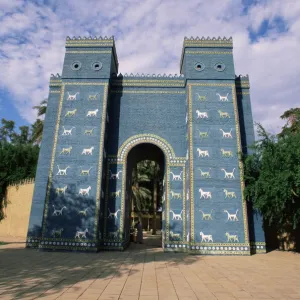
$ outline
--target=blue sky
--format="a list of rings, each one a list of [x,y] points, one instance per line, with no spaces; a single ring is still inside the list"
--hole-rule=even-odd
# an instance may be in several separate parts
[[[0,118],[13,119],[18,126],[32,124],[36,118],[36,112],[31,108],[48,96],[48,88],[50,73],[61,73],[64,54],[65,36],[111,36],[115,37],[121,73],[179,73],[179,63],[184,36],[220,36],[233,37],[234,47],[234,58],[236,74],[250,74],[252,108],[255,121],[261,122],[269,131],[278,132],[283,124],[278,117],[288,108],[300,106],[297,96],[300,92],[300,86],[294,78],[299,78],[300,62],[297,58],[300,44],[300,1],[292,0],[209,0],[191,0],[187,1],[175,0],[128,0],[116,1],[92,0],[82,1],[66,0],[62,1],[50,0],[38,1],[0,0]]]

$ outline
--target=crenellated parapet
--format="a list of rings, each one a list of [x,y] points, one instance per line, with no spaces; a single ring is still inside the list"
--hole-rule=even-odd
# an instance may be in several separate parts
[[[81,36],[75,37],[75,36],[72,38],[68,36],[66,38],[67,42],[69,40],[114,40],[114,36],[108,37],[107,36],[101,37],[103,36],[95,37],[97,36],[91,37],[93,36],[85,37],[79,37]]]
[[[50,79],[50,87],[60,87],[62,83],[61,75],[57,73],[58,74],[51,74]]]
[[[249,75],[247,74],[245,75],[236,75],[235,78],[236,88],[239,89],[249,89],[250,87],[249,79]]]
[[[137,86],[160,87],[185,87],[185,79],[184,75],[180,74],[179,75],[175,74],[148,74],[140,73],[134,74],[133,73],[127,74],[128,73],[122,74],[121,73],[113,76],[111,81],[112,85],[117,86]]]
[[[218,47],[227,48],[232,48],[233,46],[233,42],[232,37],[226,38],[225,36],[224,38],[218,37],[219,38],[214,37],[210,38],[211,37],[200,37],[202,38],[196,37],[197,38],[191,37],[189,38],[185,37],[183,47],[197,47],[216,48],[220,48]]]
[[[57,74],[51,74],[50,79],[51,80],[61,80],[61,76],[58,72]]]
[[[66,39],[66,45],[81,44],[91,44],[104,45],[108,44],[111,46],[115,45],[114,44],[114,36],[108,37],[107,36],[103,37],[91,37],[93,36],[85,37],[79,37],[81,36],[70,38],[72,37],[67,36]]]
[[[142,74],[136,73],[138,74],[129,73],[131,74],[126,73],[123,75],[121,73],[114,77],[120,79],[124,77],[129,78],[156,78],[169,79],[173,79],[184,78],[184,75],[182,74],[148,74],[140,73]]]
[[[232,41],[232,37],[227,38],[225,37],[221,38],[220,35],[218,38],[214,37],[210,38],[209,36],[207,37],[202,36],[201,38],[197,36],[198,37],[193,37],[187,38],[189,37],[184,37],[184,41]]]
[[[115,45],[114,37],[90,37],[83,37],[77,36],[79,37],[72,37],[74,38],[67,37],[66,40],[66,48],[71,47],[114,47]]]

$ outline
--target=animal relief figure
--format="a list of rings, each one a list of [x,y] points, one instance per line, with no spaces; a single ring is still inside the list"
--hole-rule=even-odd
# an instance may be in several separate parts
[[[60,169],[58,164],[57,166],[59,171],[58,172],[56,175],[67,175],[67,169],[70,168],[72,167],[68,166],[64,169]]]
[[[60,155],[65,154],[69,154],[70,155],[71,154],[72,146],[71,146],[67,148],[62,148],[62,152],[61,150]]]
[[[85,195],[89,196],[89,191],[91,190],[91,186],[87,187],[86,189],[80,188],[79,191],[79,195]]]
[[[209,157],[209,151],[207,150],[202,150],[199,148],[197,148],[198,156],[198,158],[203,157]]]
[[[71,135],[72,135],[72,130],[76,127],[70,127],[72,128],[67,130],[67,128],[66,130],[64,126],[62,126],[63,130],[62,136]]]
[[[226,178],[231,179],[235,179],[234,173],[235,169],[234,167],[232,172],[228,172],[224,169],[223,168],[220,170],[224,171],[224,180]]]
[[[115,212],[111,212],[109,208],[108,207],[108,211],[109,213],[108,218],[118,219],[118,212],[122,210],[119,209]]]
[[[71,116],[75,116],[75,115],[77,111],[77,109],[73,109],[75,110],[68,111],[66,112],[65,117]]]
[[[225,198],[237,198],[235,192],[231,191],[230,193],[227,189],[225,189],[223,190],[225,194]]]
[[[228,112],[223,112],[220,110],[218,110],[220,117],[221,118],[230,118],[230,116]]]
[[[92,152],[94,149],[93,145],[92,147],[83,149],[82,153],[80,154],[83,155],[92,155]]]
[[[206,96],[202,95],[201,95],[198,93],[195,94],[198,96],[198,100],[201,101],[206,101]]]
[[[175,241],[179,241],[181,238],[180,233],[173,233],[173,231],[170,231],[170,240]]]
[[[208,132],[203,132],[198,129],[197,129],[199,132],[199,136],[201,139],[204,138],[208,138]]]
[[[226,132],[222,129],[219,130],[222,132],[223,136],[221,137],[226,138],[233,138],[231,133],[232,131],[232,130],[231,128],[229,132]]]
[[[238,236],[236,235],[232,235],[227,232],[225,234],[227,238],[227,242],[239,242]]]
[[[173,214],[172,220],[184,220],[182,218],[182,214],[183,210],[180,210],[182,211],[178,214],[176,214],[173,210],[169,210],[171,211],[169,212]]]
[[[67,100],[76,100],[76,98],[79,93],[80,92],[78,92],[74,94],[70,94],[68,91],[67,94],[68,92],[68,96]]]
[[[112,173],[110,169],[109,171],[110,175],[110,178],[108,179],[113,180],[120,179],[119,176],[122,172],[123,171],[119,171],[116,173]]]
[[[85,216],[87,216],[87,211],[89,208],[84,209],[86,210],[80,210],[78,211],[78,215]]]
[[[229,93],[228,92],[226,96],[223,96],[218,93],[217,94],[215,94],[219,96],[219,100],[222,102],[227,101],[228,102],[229,101],[228,98]]]
[[[80,175],[90,175],[90,170],[93,168],[91,167],[88,169],[84,170],[82,169],[80,173]]]
[[[202,220],[212,220],[212,216],[213,208],[210,213],[205,213],[201,210],[199,210],[202,214]]]
[[[86,130],[84,131],[84,135],[92,135],[93,133],[94,128],[95,129],[95,127],[93,128],[88,130]]]
[[[199,190],[200,194],[200,199],[202,198],[206,199],[210,198],[211,200],[212,196],[212,195],[210,191],[206,191],[206,192],[200,188]]]
[[[211,178],[210,172],[211,168],[208,169],[210,170],[205,172],[203,171],[199,168],[197,169],[200,170],[200,176],[204,178]]]
[[[63,215],[62,214],[63,209],[67,209],[66,208],[64,205],[60,210],[54,208],[56,207],[53,205],[52,204],[54,211],[52,215],[53,216]]]
[[[88,100],[97,100],[97,96],[100,94],[98,92],[97,94],[89,95]]]
[[[110,194],[110,198],[115,199],[115,198],[119,198],[121,194],[121,190],[119,188],[119,190],[115,192],[111,192]]]
[[[86,235],[88,233],[88,229],[87,228],[83,231],[77,231],[75,235],[75,239],[78,238],[80,239],[85,238],[86,239],[87,238]]]
[[[172,181],[182,181],[181,175],[183,172],[182,170],[179,175],[176,175],[172,172],[169,173],[172,175]]]
[[[51,236],[55,238],[61,238],[63,230],[63,228],[62,228],[58,230],[54,229],[51,231]]]
[[[56,188],[55,191],[58,196],[60,193],[65,195],[66,189],[67,189],[67,185],[62,188]]]
[[[197,119],[201,118],[205,118],[208,119],[208,115],[207,112],[202,112],[198,110],[196,110],[197,118]]]
[[[235,214],[231,214],[227,211],[229,210],[224,210],[225,214],[226,212],[227,214],[228,219],[226,220],[231,221],[238,221],[237,215],[238,211],[238,209],[237,209]]]
[[[172,200],[173,199],[181,199],[181,193],[177,193],[171,190],[170,191]]]
[[[92,116],[96,117],[97,116],[97,112],[99,111],[97,108],[96,110],[90,111],[88,111],[86,116],[88,117],[92,117]]]
[[[108,233],[109,238],[114,239],[112,240],[118,239],[119,234],[119,230],[115,231],[113,231]]]
[[[212,235],[206,235],[202,232],[200,232],[201,240],[201,242],[213,242],[213,238]]]
[[[231,150],[224,150],[223,148],[220,150],[222,154],[222,157],[233,157],[233,154]]]

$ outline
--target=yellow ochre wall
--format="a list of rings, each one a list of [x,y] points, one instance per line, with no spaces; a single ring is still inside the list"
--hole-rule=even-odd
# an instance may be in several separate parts
[[[27,234],[30,213],[33,194],[34,188],[34,180],[30,179],[22,181],[18,184],[10,185],[7,189],[7,195],[8,203],[7,207],[4,211],[6,216],[5,219],[0,222],[0,237],[11,237],[26,238]]]

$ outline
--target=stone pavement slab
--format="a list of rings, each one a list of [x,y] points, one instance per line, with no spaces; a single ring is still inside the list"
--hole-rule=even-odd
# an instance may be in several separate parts
[[[131,300],[185,300],[200,299],[217,300],[238,299],[242,300],[253,299],[300,299],[300,254],[275,251],[265,254],[246,257],[224,256],[194,256],[181,253],[163,253],[160,248],[148,248],[141,245],[130,247],[127,251],[118,252],[81,253],[47,252],[24,248],[25,244],[21,242],[0,246],[0,299],[61,299],[102,300],[106,299]]]

